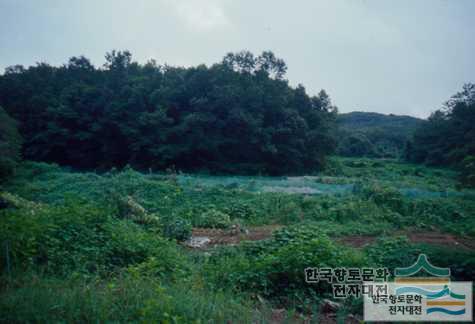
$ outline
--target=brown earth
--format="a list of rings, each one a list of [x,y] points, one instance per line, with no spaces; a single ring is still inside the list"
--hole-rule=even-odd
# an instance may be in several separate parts
[[[468,238],[457,237],[453,235],[441,233],[436,231],[430,232],[398,232],[394,235],[403,235],[407,236],[410,241],[414,243],[424,243],[436,245],[442,245],[448,247],[455,247],[464,249],[475,250],[475,240]],[[374,236],[345,236],[347,237],[340,238],[339,241],[346,245],[352,246],[353,247],[360,248],[372,243],[378,238]]]
[[[206,246],[210,247],[218,245],[236,245],[244,241],[257,241],[269,238],[272,234],[272,232],[283,227],[282,225],[267,225],[263,226],[251,227],[246,230],[234,229],[223,229],[193,228],[192,237],[207,237],[212,241]],[[426,232],[408,231],[406,232],[397,232],[393,235],[406,235],[410,241],[416,243],[424,243],[473,250],[475,250],[475,239],[459,237],[449,234],[441,233],[436,231]],[[361,248],[374,242],[378,236],[360,235],[351,235],[336,239],[342,243],[357,248]]]
[[[364,236],[350,235],[352,236],[347,236],[340,238],[337,239],[337,241],[346,245],[357,248],[360,248],[370,244],[375,241],[376,237],[370,236]]]
[[[192,237],[208,237],[211,241],[207,246],[224,245],[234,245],[238,244],[243,241],[257,241],[266,239],[271,236],[273,231],[278,229],[282,227],[281,225],[268,225],[262,226],[252,227],[246,230],[242,231],[238,229],[220,229],[198,228],[194,228],[192,232]]]

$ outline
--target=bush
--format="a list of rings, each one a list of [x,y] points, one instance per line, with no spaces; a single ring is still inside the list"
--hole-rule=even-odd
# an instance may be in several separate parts
[[[230,215],[231,218],[235,219],[252,220],[256,218],[257,212],[254,206],[248,203],[237,201],[229,203],[229,206],[225,207],[224,210],[226,214]]]
[[[161,262],[159,272],[164,273],[171,273],[182,267],[181,257],[175,245],[153,231],[148,230],[144,227],[129,220],[123,220],[113,217],[108,210],[94,205],[76,201],[67,201],[63,206],[43,206],[33,209],[29,208],[7,209],[0,211],[0,235],[3,244],[8,244],[11,268],[28,268],[32,266],[44,267],[48,273],[67,274],[73,271],[85,273],[89,273],[109,271],[146,261],[151,257],[157,257]],[[7,258],[5,249],[1,249],[2,271],[8,267],[4,262]]]
[[[24,161],[19,169],[18,177],[24,178],[30,180],[33,178],[41,176],[52,177],[53,174],[63,171],[59,165],[53,163],[49,163],[29,161]]]
[[[414,248],[406,236],[400,236],[398,237],[384,237],[377,240],[377,242],[367,247],[365,250],[369,260],[372,265],[380,267],[385,267],[391,270],[397,267],[407,267],[415,262],[420,251]]]
[[[328,158],[328,162],[325,167],[324,173],[329,176],[344,176],[344,168],[343,164],[340,159],[333,157]]]
[[[460,177],[459,178],[462,185],[468,187],[475,187],[475,156],[472,156],[474,155],[466,157],[463,161],[462,160]]]
[[[358,266],[363,264],[362,255],[351,249],[336,244],[315,225],[309,224],[292,226],[276,231],[270,240],[245,244],[237,255],[231,258],[227,258],[219,253],[210,260],[223,268],[223,263],[227,263],[226,280],[230,281],[230,284],[240,289],[262,294],[269,297],[278,299],[297,294],[311,294],[317,291],[328,291],[329,287],[324,285],[310,285],[305,282],[304,271],[306,267],[335,267]]]
[[[173,219],[166,219],[162,220],[163,224],[163,233],[166,237],[174,239],[178,241],[184,241],[190,238],[192,234],[192,227],[191,222],[187,220],[180,217],[173,217]]]
[[[22,139],[17,129],[17,125],[16,121],[9,116],[1,106],[0,108],[0,180],[12,175],[20,159],[21,148],[22,144]]]
[[[354,185],[353,193],[358,195],[365,199],[374,201],[377,205],[382,206],[386,206],[390,208],[395,211],[399,212],[403,210],[404,206],[403,196],[396,188],[382,186],[377,184],[365,185],[359,183]]]
[[[451,269],[451,275],[453,279],[460,281],[470,281],[475,275],[475,257],[472,251],[467,249],[450,247],[439,245],[420,243],[410,243],[407,237],[402,236],[398,237],[387,237],[381,238],[373,244],[365,248],[366,253],[369,261],[373,266],[386,267],[392,270],[397,267],[406,267],[412,265],[417,259],[419,254],[423,253],[427,255],[430,262],[434,265],[440,267],[447,267]]]
[[[130,195],[125,197],[120,197],[117,201],[118,213],[121,218],[131,220],[139,224],[146,225],[152,228],[158,228],[160,225],[160,220],[158,215],[149,213],[139,204]]]
[[[210,209],[199,216],[196,221],[195,225],[199,227],[212,228],[221,228],[223,229],[231,227],[231,219],[229,215],[225,213],[215,209]]]
[[[344,133],[338,144],[337,153],[342,156],[354,157],[359,156],[373,157],[378,156],[377,150],[373,143],[368,139],[366,135],[362,133],[358,133],[348,134]]]

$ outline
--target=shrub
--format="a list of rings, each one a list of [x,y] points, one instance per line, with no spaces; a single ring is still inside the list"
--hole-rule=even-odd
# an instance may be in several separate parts
[[[12,267],[21,268],[27,268],[33,265],[44,267],[47,272],[51,273],[66,274],[72,271],[87,273],[109,271],[146,261],[151,257],[157,257],[161,263],[160,273],[172,272],[181,267],[180,256],[175,245],[154,232],[129,220],[123,220],[115,218],[107,210],[94,205],[76,201],[67,201],[64,205],[56,206],[45,206],[32,210],[28,208],[8,209],[0,211],[0,236],[4,244],[9,244],[9,255]],[[5,249],[1,249],[1,260],[7,260]],[[7,268],[2,264],[2,270]]]
[[[475,274],[475,257],[472,251],[467,249],[450,247],[439,245],[420,243],[410,243],[407,237],[401,236],[397,237],[387,237],[381,238],[373,244],[365,248],[366,253],[369,261],[372,265],[386,267],[392,270],[397,267],[406,267],[412,265],[417,259],[419,254],[423,253],[427,255],[430,262],[434,265],[440,267],[447,267],[451,269],[451,274],[452,278],[460,281],[467,281],[471,280]]]
[[[141,263],[153,258],[158,261],[155,265],[156,274],[162,276],[174,274],[183,270],[184,264],[184,258],[179,252],[175,244],[158,235],[157,233],[145,230],[140,226],[129,221],[118,220],[114,220],[106,224],[106,233],[107,239],[104,251],[106,258],[105,263],[109,269],[126,267],[132,265]]]
[[[178,241],[184,241],[191,237],[192,233],[192,227],[191,222],[183,218],[176,216],[176,217],[164,219],[162,221],[163,233],[166,237],[174,239]]]
[[[20,135],[17,129],[17,125],[16,121],[9,116],[1,106],[0,109],[0,180],[5,178],[13,174],[18,163],[20,159],[21,148],[22,144],[22,140]]]
[[[461,166],[461,172],[459,178],[462,185],[469,187],[475,187],[475,156],[472,155],[467,157],[462,161]]]
[[[329,288],[324,285],[310,285],[305,282],[304,271],[306,267],[333,267],[356,266],[361,265],[363,260],[361,255],[354,250],[337,245],[314,224],[298,225],[276,231],[270,240],[246,244],[241,248],[246,258],[238,257],[233,260],[238,260],[232,267],[228,267],[228,280],[241,289],[260,293],[269,297],[277,299],[295,294],[306,293],[311,294],[316,291],[325,291]],[[215,257],[221,258],[222,254]]]
[[[18,171],[18,177],[24,178],[30,180],[33,178],[40,176],[45,175],[61,172],[62,170],[60,166],[56,164],[52,163],[39,162],[29,161],[24,161],[21,165]]]
[[[406,267],[412,264],[417,258],[419,251],[412,246],[407,237],[403,236],[397,237],[384,237],[377,240],[377,242],[367,247],[365,250],[371,264],[380,267],[385,267],[391,270],[397,267]]]
[[[340,159],[333,157],[328,158],[328,162],[325,167],[324,173],[327,175],[332,176],[343,176],[344,174],[344,168],[343,164]]]
[[[203,213],[198,217],[196,221],[196,225],[200,227],[211,228],[227,228],[231,226],[231,219],[229,215],[225,213],[215,209],[210,209]]]
[[[249,203],[237,201],[232,201],[228,206],[224,208],[225,213],[229,215],[230,215],[230,217],[234,219],[236,218],[246,220],[251,220],[255,218],[257,213],[255,207]]]
[[[125,219],[129,219],[139,224],[147,225],[151,227],[160,227],[160,220],[158,215],[149,213],[139,204],[130,196],[129,196],[119,198],[117,202],[118,208],[118,212],[120,217]]]
[[[374,201],[377,205],[382,206],[386,206],[390,208],[395,211],[402,211],[404,207],[404,203],[402,194],[395,188],[382,186],[377,184],[365,185],[359,183],[354,186],[353,193],[358,195],[365,199]]]

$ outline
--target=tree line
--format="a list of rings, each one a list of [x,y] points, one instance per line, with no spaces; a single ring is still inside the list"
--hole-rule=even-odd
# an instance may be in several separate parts
[[[324,89],[316,96],[309,96],[303,86],[291,87],[285,77],[286,63],[267,50],[258,56],[246,51],[227,54],[222,61],[210,66],[201,65],[189,68],[160,65],[153,59],[143,65],[133,61],[129,51],[113,51],[107,54],[104,66],[96,67],[85,56],[72,57],[67,64],[57,67],[42,62],[27,68],[19,65],[8,67],[0,78],[0,104],[10,116],[18,121],[20,132],[24,140],[23,155],[25,159],[52,162],[77,168],[101,170],[128,165],[138,169],[160,169],[173,168],[186,171],[202,171],[250,174],[278,174],[303,173],[321,169],[325,162],[325,156],[333,151],[336,142],[331,133],[335,122],[336,111]]]
[[[12,175],[21,157],[21,151],[22,139],[18,131],[17,122],[8,115],[4,109],[0,106],[0,180],[4,179]]]
[[[338,155],[353,157],[392,158],[402,158],[406,144],[413,134],[415,130],[425,122],[424,120],[409,116],[386,115],[372,112],[355,112],[339,114],[337,118],[337,123],[338,145],[336,151]]]
[[[417,163],[424,163],[429,165],[454,167],[461,170],[461,180],[465,185],[475,186],[475,85],[470,83],[463,86],[463,89],[448,100],[441,109],[439,109],[432,113],[427,122],[423,124],[416,130],[412,140],[408,142],[406,150],[406,158],[410,161]]]
[[[56,67],[42,62],[27,68],[19,65],[8,67],[0,78],[0,177],[11,174],[22,153],[24,159],[58,163],[79,169],[102,170],[128,165],[141,170],[163,170],[169,168],[191,172],[282,175],[310,173],[323,169],[327,155],[335,152],[342,155],[396,157],[401,156],[403,141],[407,143],[402,157],[411,162],[460,168],[464,184],[475,185],[475,85],[469,83],[424,122],[405,116],[387,116],[365,113],[338,115],[324,89],[316,96],[309,96],[303,86],[291,87],[285,77],[287,65],[268,50],[256,56],[246,51],[228,54],[219,62],[210,66],[178,67],[157,64],[153,59],[143,65],[133,61],[129,51],[113,51],[106,54],[105,65],[96,68],[85,56],[73,57],[64,65]]]

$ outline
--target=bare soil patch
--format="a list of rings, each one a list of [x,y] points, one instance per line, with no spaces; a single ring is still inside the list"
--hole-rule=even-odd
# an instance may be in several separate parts
[[[281,225],[268,225],[264,226],[251,227],[244,231],[232,229],[228,230],[224,229],[194,228],[192,232],[192,237],[206,237],[210,239],[210,241],[207,245],[208,247],[218,245],[234,245],[238,244],[243,241],[256,241],[263,240],[269,238],[272,234],[272,232],[282,227]]]
[[[370,244],[376,240],[376,237],[372,236],[361,236],[353,235],[351,236],[346,236],[338,239],[339,242],[349,246],[357,248],[361,248],[365,246]]]
[[[219,245],[236,245],[244,241],[260,241],[271,237],[274,231],[283,227],[282,225],[266,225],[264,226],[250,227],[244,231],[237,229],[221,229],[199,228],[194,228],[192,232],[192,237],[204,237],[210,240],[206,247],[211,247]],[[395,232],[394,235],[406,235],[410,241],[414,243],[424,243],[464,249],[475,250],[475,239],[464,237],[458,237],[451,234],[446,234],[435,231],[427,232],[407,231]],[[376,241],[377,236],[363,235],[351,235],[337,238],[337,241],[351,247],[358,248],[362,248]]]
[[[415,232],[410,231],[406,232],[398,232],[394,235],[403,235],[407,236],[410,241],[414,243],[424,243],[437,245],[441,245],[449,247],[463,248],[464,249],[475,250],[475,240],[470,238],[460,237],[455,236],[450,234],[441,233],[436,231],[432,232]],[[374,242],[378,238],[374,236],[366,236],[346,236],[339,239],[340,242],[346,245],[351,246],[357,248],[361,248],[365,246]]]

